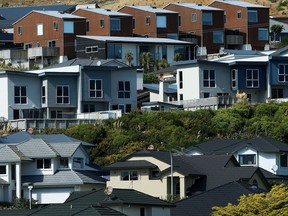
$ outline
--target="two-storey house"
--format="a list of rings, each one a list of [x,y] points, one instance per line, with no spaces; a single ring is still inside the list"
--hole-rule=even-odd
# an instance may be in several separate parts
[[[16,197],[19,198],[23,197],[29,199],[33,198],[37,204],[59,203],[63,203],[73,191],[79,191],[97,189],[105,187],[105,179],[100,176],[102,172],[99,167],[89,163],[89,155],[87,151],[87,147],[92,147],[93,145],[72,138],[54,135],[43,135],[45,136],[38,135],[26,134],[31,138],[16,142],[17,136],[24,137],[22,134],[28,132],[19,132],[19,134],[13,134],[13,137],[0,137],[0,153],[1,157],[0,162],[0,177],[2,185],[0,188],[0,200],[10,202]]]
[[[133,27],[133,34],[137,36],[154,37],[169,38],[178,39],[178,13],[173,11],[163,9],[152,6],[144,6],[128,5],[124,6],[117,11],[124,13],[133,15],[132,29]]]
[[[220,48],[224,47],[225,42],[224,31],[224,10],[207,6],[201,4],[189,3],[185,3],[179,2],[177,3],[171,3],[164,7],[164,9],[175,11],[179,13],[178,21],[179,29],[179,39],[182,40],[192,41],[196,42],[197,46],[194,50],[194,59],[199,55],[204,55],[214,53],[219,53]]]
[[[209,5],[212,7],[220,8],[224,10],[224,24],[226,32],[225,48],[230,49],[258,50],[264,50],[268,48],[269,40],[269,7],[257,4],[253,4],[241,1],[232,1],[216,0]]]
[[[44,66],[54,63],[62,62],[68,59],[74,58],[76,57],[75,50],[75,43],[76,35],[86,35],[86,18],[70,14],[68,14],[56,11],[47,11],[32,11],[17,21],[13,24],[14,32],[14,44],[22,44],[24,50],[28,50],[28,59],[33,60],[35,62],[40,61],[40,65]]]
[[[81,8],[72,13],[72,14],[83,17],[86,17],[86,35],[99,36],[126,36],[131,37],[133,36],[132,23],[132,15],[119,12],[108,9],[96,8]]]

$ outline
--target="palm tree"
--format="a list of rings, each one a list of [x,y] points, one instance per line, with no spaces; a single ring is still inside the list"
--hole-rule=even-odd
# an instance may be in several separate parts
[[[275,24],[271,26],[271,31],[273,34],[273,42],[275,42],[276,36],[277,35],[281,33],[284,29],[283,25],[277,24]]]
[[[125,54],[125,58],[128,62],[128,64],[130,67],[133,60],[133,53],[130,51],[129,51]]]
[[[174,61],[176,61],[176,62],[181,60],[182,59],[182,55],[181,54],[177,52],[178,53],[175,53],[174,57]]]
[[[149,71],[150,62],[151,58],[151,53],[149,52],[142,52],[140,55],[140,65],[144,66],[144,71],[147,72]]]

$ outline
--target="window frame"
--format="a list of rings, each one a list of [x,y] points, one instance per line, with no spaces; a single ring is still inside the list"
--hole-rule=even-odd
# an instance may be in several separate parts
[[[84,158],[80,157],[73,157],[72,165],[73,169],[83,169],[84,167]],[[74,165],[77,163],[81,164],[80,165],[80,167]]]
[[[278,82],[279,82],[283,83],[288,82],[288,64],[278,64]],[[283,65],[283,74],[281,73],[280,75],[281,70],[280,72],[280,67],[282,67]],[[283,81],[279,79],[281,78],[279,77],[283,77]]]
[[[103,18],[99,20],[99,24],[100,28],[104,28],[104,23],[105,25],[104,20]]]
[[[70,104],[70,86],[68,85],[57,85],[56,88],[56,104]],[[58,88],[61,88],[62,95],[58,95]],[[67,91],[68,95],[65,95],[65,88],[67,88]],[[58,99],[61,99],[62,102],[59,102]],[[66,102],[65,100],[67,97],[68,101]]]
[[[86,22],[86,32],[90,32],[90,23],[88,19]]]
[[[269,32],[268,28],[258,28],[258,40],[261,41],[267,41],[269,38]],[[265,39],[263,36],[262,38],[261,31],[264,35],[264,30],[265,32]]]
[[[36,159],[36,168],[42,170],[48,170],[52,168],[52,160],[48,158],[44,158],[40,159]],[[47,167],[46,165],[48,164],[49,166]],[[40,165],[42,166],[39,166]]]
[[[57,31],[58,29],[58,21],[53,21],[53,30]]]
[[[46,104],[46,86],[44,85],[42,86],[41,87],[41,102],[42,104]]]
[[[191,16],[191,22],[197,22],[197,14],[196,13],[192,13]]]
[[[150,25],[151,19],[151,17],[150,16],[146,16],[145,19],[145,23],[146,25]]]
[[[121,22],[120,18],[110,18],[110,31],[121,31]],[[112,21],[115,22],[117,21],[117,25],[114,26],[117,27],[112,29],[112,22],[111,24]]]
[[[161,28],[159,29],[163,28],[167,28],[167,16],[165,15],[157,15],[156,18],[156,28]]]
[[[139,171],[137,170],[124,170],[120,172],[120,181],[138,181],[140,179],[139,176]]]
[[[241,19],[242,17],[242,11],[240,10],[239,9],[236,13],[236,17],[237,19]]]
[[[56,47],[56,40],[49,40],[48,43],[48,47]]]
[[[211,12],[202,12],[202,24],[205,25],[209,25],[209,26],[213,25],[213,13]],[[204,17],[207,18],[207,17],[210,19],[204,19]]]
[[[206,88],[216,88],[216,74],[215,70],[210,69],[208,70],[203,70],[203,87]],[[206,79],[205,77],[205,73],[207,72],[207,76],[208,75]],[[214,76],[214,78],[212,77]],[[212,75],[213,73],[213,76]]]
[[[232,69],[231,72],[231,88],[236,88],[237,86],[237,76],[238,70],[236,69]],[[234,77],[233,75],[234,73]]]
[[[89,79],[89,98],[103,98],[103,80],[101,79]],[[95,89],[90,88],[92,87],[91,84],[92,84],[91,82],[95,83],[94,84]],[[100,80],[100,88],[97,88],[98,84],[96,83],[99,82]],[[91,93],[94,93],[95,96],[91,96]],[[100,96],[96,96],[99,95],[96,93],[100,93]]]
[[[118,81],[118,98],[127,99],[127,98],[131,98],[131,85],[130,81]],[[123,85],[123,90],[122,88]],[[121,85],[122,83],[122,87]]]
[[[69,158],[65,157],[61,157],[59,163],[59,167],[63,169],[68,168],[69,168]]]
[[[260,84],[260,79],[259,74],[260,76],[259,69],[246,69],[246,88],[259,88]],[[250,76],[251,78],[248,79],[248,75],[250,74],[247,74],[251,71],[252,72]],[[257,72],[257,78],[254,78],[254,72]],[[251,82],[251,85],[248,85],[248,82]],[[257,85],[254,85],[254,82],[257,82]]]
[[[258,23],[258,11],[256,10],[249,10],[247,11],[248,19],[247,17],[248,23]],[[251,21],[250,18],[251,18],[251,14],[249,17],[249,13],[256,13],[256,19]]]
[[[22,26],[18,26],[17,31],[18,35],[22,35],[23,33],[23,27]]]
[[[93,53],[98,52],[99,47],[97,46],[88,46],[90,47],[85,47],[85,53]]]
[[[179,71],[179,89],[183,89],[183,71]]]
[[[43,36],[44,32],[43,25],[43,23],[38,23],[37,26],[37,36]]]
[[[7,166],[5,165],[0,165],[0,176],[3,175],[7,175]],[[5,168],[5,173],[4,171]]]
[[[28,104],[27,91],[27,87],[25,86],[14,86],[14,104],[18,104],[23,105]],[[17,92],[20,95],[16,95]],[[18,100],[15,99],[19,99],[19,103],[18,101],[17,103]],[[19,87],[19,91],[17,90]]]
[[[280,155],[280,167],[288,167],[288,154],[286,153],[284,153]]]
[[[74,22],[72,21],[64,21],[63,24],[63,33],[66,34],[74,34],[75,30],[74,26]]]
[[[240,154],[242,155],[238,155],[239,160],[239,164],[242,166],[246,166],[257,165],[256,154]],[[250,162],[249,164],[250,160],[247,160],[249,159],[244,157],[249,157],[253,156],[253,160],[251,164]]]
[[[216,44],[223,44],[224,42],[224,32],[220,30],[216,31],[213,31],[213,43]],[[221,41],[219,42],[215,40],[215,36],[217,33],[221,33]]]

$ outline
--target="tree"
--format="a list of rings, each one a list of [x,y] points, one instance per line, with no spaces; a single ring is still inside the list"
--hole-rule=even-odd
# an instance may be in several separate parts
[[[161,59],[159,59],[155,60],[155,64],[156,70],[158,70],[162,68],[166,68],[169,67],[169,64],[165,58]]]
[[[147,72],[149,71],[149,69],[151,58],[151,53],[149,52],[142,52],[140,55],[140,66],[141,64],[144,68],[144,71]]]
[[[213,216],[234,215],[242,216],[247,215],[284,215],[288,215],[288,188],[282,184],[283,185],[273,186],[270,192],[266,193],[254,194],[249,194],[248,196],[244,195],[240,197],[238,205],[233,205],[230,203],[224,207],[213,207]]]
[[[182,60],[182,55],[179,53],[175,53],[174,57],[174,61],[177,61],[175,62]]]
[[[277,6],[276,9],[278,12],[282,12],[282,15],[286,15],[286,14],[288,7],[288,1],[286,0],[280,0],[280,1]]]
[[[129,52],[125,53],[125,58],[127,61],[129,66],[131,66],[131,64],[133,60],[133,53],[131,51],[127,51]]]
[[[151,73],[144,73],[143,82],[143,83],[148,84],[159,84],[159,80],[157,76],[155,74]]]
[[[284,29],[283,25],[277,24],[275,24],[271,26],[271,31],[273,34],[273,42],[275,42],[276,38],[276,36],[280,34]]]

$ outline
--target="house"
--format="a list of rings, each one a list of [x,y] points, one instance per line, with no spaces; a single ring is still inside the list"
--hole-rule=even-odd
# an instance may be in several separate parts
[[[273,25],[278,25],[283,26],[283,30],[279,33],[275,33],[271,32],[271,37],[270,42],[274,43],[277,42],[281,42],[283,39],[288,38],[288,17],[274,17],[270,16],[269,23],[270,30]]]
[[[82,143],[82,141],[66,137],[54,135],[50,138],[48,134],[43,137],[36,135],[23,135],[27,132],[19,132],[19,134],[13,134],[11,138],[9,136],[0,138],[1,142],[0,147],[0,177],[1,181],[0,196],[0,201],[12,202],[13,198],[17,197],[19,198],[23,197],[27,199],[31,196],[39,204],[63,203],[73,191],[82,191],[101,188],[105,187],[105,179],[101,177],[103,173],[99,167],[90,163],[87,148],[93,144]],[[24,139],[23,141],[13,142],[22,137],[30,137],[30,139]]]
[[[173,3],[170,3],[163,8],[165,9],[178,12],[179,16],[179,22],[178,20],[179,30],[179,40],[195,41],[196,45],[194,49],[194,59],[195,57],[213,53],[219,53],[219,49],[224,48],[225,41],[224,32],[224,10],[200,4],[190,3],[177,2]]]
[[[241,166],[250,166],[259,167],[264,169],[271,173],[283,176],[288,176],[288,144],[284,143],[278,141],[268,137],[259,136],[250,139],[238,140],[228,140],[220,138],[201,143],[186,149],[185,153],[189,155],[209,155],[216,154],[218,155],[233,154]]]
[[[150,52],[150,67],[152,71],[156,66],[155,65],[156,60],[166,59],[169,64],[174,62],[174,57],[176,53],[181,53],[182,59],[183,61],[191,59],[191,54],[190,49],[191,43],[189,42],[177,40],[166,38],[125,37],[107,36],[77,36],[76,43],[77,43],[76,47],[77,57],[79,58],[102,59],[117,59],[129,64],[129,61],[124,57],[127,53],[131,52],[133,58],[130,64],[136,66],[140,66],[140,61],[141,53],[146,52]]]
[[[173,11],[167,10],[153,6],[142,6],[130,5],[126,5],[121,8],[117,11],[124,13],[133,15],[133,21],[132,25],[133,29],[133,34],[136,36],[141,36],[155,38],[159,37],[162,38],[169,38],[178,39],[178,13]]]
[[[250,184],[255,183],[260,188],[264,190],[269,189],[269,185],[260,169],[256,167],[240,167],[238,163],[234,157],[230,155],[201,155],[195,156],[175,155],[171,152],[165,151],[143,150],[130,155],[113,164],[106,167],[110,172],[110,180],[107,182],[107,186],[112,186],[113,188],[134,189],[150,195],[156,197],[163,199],[171,198],[177,200],[190,196],[195,193],[209,190],[230,182],[241,180]]]
[[[74,15],[56,11],[32,11],[18,20],[13,24],[14,32],[14,43],[23,45],[23,49],[28,51],[28,60],[39,64],[43,67],[51,64],[54,62],[62,62],[68,59],[75,58],[75,43],[76,35],[86,35],[86,18]]]
[[[101,66],[101,61],[98,61],[98,66],[83,66],[77,65],[32,71],[0,71],[0,82],[2,86],[1,96],[3,105],[0,109],[0,115],[9,120],[22,119],[26,119],[24,129],[31,127],[36,128],[42,127],[47,124],[53,124],[48,120],[53,118],[53,121],[62,119],[60,125],[66,127],[67,123],[64,119],[93,119],[95,120],[101,117],[100,111],[105,111],[107,117],[111,114],[116,118],[123,113],[129,112],[137,108],[137,70],[142,68],[124,66],[120,64],[117,66]],[[27,119],[33,119],[30,126]],[[112,112],[109,114],[110,110],[115,110]]]
[[[98,8],[80,8],[71,14],[87,18],[86,19],[86,35],[96,36],[122,36],[131,37],[133,36],[132,23],[132,15],[119,12],[108,9]]]
[[[269,49],[269,7],[256,4],[252,4],[247,2],[241,1],[234,1],[214,0],[209,6],[222,9],[224,10],[224,26],[226,31],[225,34],[225,48],[228,49],[258,50],[264,50]]]

